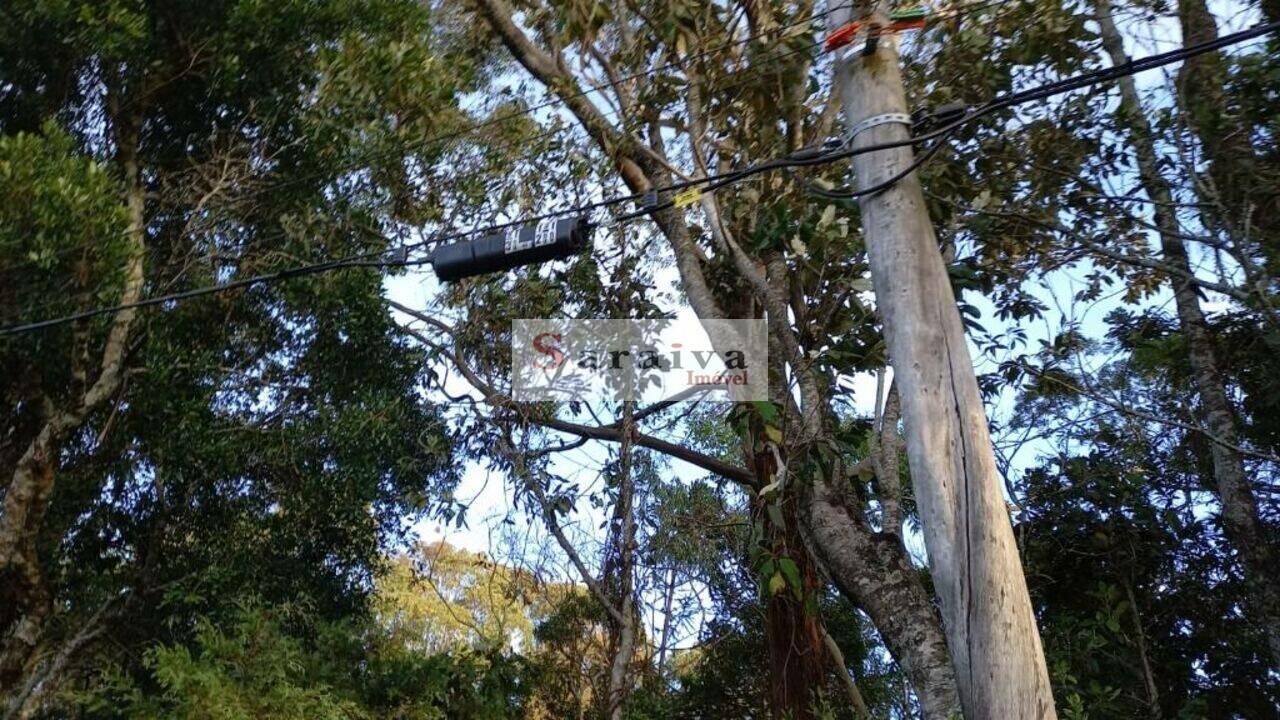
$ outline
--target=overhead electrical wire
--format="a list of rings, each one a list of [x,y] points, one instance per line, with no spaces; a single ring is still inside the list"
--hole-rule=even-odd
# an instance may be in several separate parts
[[[583,205],[548,211],[541,214],[442,236],[434,236],[422,242],[406,245],[408,249],[415,250],[468,236],[490,233],[516,226],[571,214],[589,212],[627,202],[641,200],[650,192],[678,191],[689,188],[704,182],[712,182],[722,178],[733,178],[740,171],[675,182],[671,185],[623,196],[608,198]],[[954,19],[985,8],[1023,2],[1026,0],[988,0],[987,2],[975,3],[933,17],[933,20]],[[798,47],[770,58],[765,67],[774,66],[787,57],[821,47],[824,40],[817,40],[802,47]],[[708,88],[709,90],[722,92],[751,83],[755,79],[747,77],[737,82]],[[653,209],[665,209],[669,203],[645,209],[631,215],[640,216]],[[557,132],[553,130],[533,136],[534,140]],[[829,10],[824,13],[813,15],[810,19],[815,19],[833,10]],[[752,70],[757,69],[760,65],[752,64]],[[622,220],[632,219],[625,216]],[[609,117],[612,113],[603,113]],[[930,155],[938,149],[934,148]]]
[[[667,70],[681,69],[698,60],[741,45],[809,23],[815,22],[833,11],[829,9],[776,27],[719,44],[653,68],[634,72],[564,96],[558,96],[531,106],[485,119],[457,129],[415,141],[403,146],[400,152],[407,153],[466,137],[484,129],[500,125],[531,115],[536,112],[617,87],[630,81],[656,75]],[[322,179],[334,173],[299,173],[286,180],[255,189],[239,197],[241,201],[264,195],[311,180]],[[819,40],[800,48],[786,50],[771,57],[767,54],[755,60],[750,69],[777,67],[782,60],[821,45]],[[519,144],[528,145],[563,132],[561,127],[551,127],[529,136],[497,144],[498,149],[509,149]],[[358,171],[367,165],[382,159],[390,159],[391,155],[380,156],[375,154],[366,156],[335,171],[337,175]],[[708,88],[713,91],[724,92],[749,84],[755,79],[748,76],[722,86]],[[54,251],[52,257],[59,257],[94,246],[94,243],[83,243]],[[611,107],[598,110],[603,118],[621,122],[623,113]],[[0,266],[0,272],[7,272],[22,267],[22,263]],[[996,0],[997,4],[1016,0]]]
[[[804,18],[725,42],[655,67],[633,72],[614,79],[607,80],[596,86],[553,97],[545,101],[519,110],[488,118],[459,129],[436,135],[407,145],[404,150],[421,149],[439,143],[467,136],[479,130],[512,121],[540,111],[603,92],[607,88],[616,88],[631,81],[653,76],[671,69],[683,68],[697,60],[795,27],[814,22],[834,11],[833,8],[816,12]],[[271,186],[270,191],[321,176],[314,173],[310,177],[302,175]],[[379,157],[363,158],[361,166]],[[360,167],[349,167],[345,170],[356,170]],[[1012,0],[999,0],[1006,3]]]
[[[526,217],[473,230],[451,233],[444,235],[434,235],[425,242],[409,244],[404,247],[410,250],[416,250],[427,246],[440,244],[453,240],[461,239],[482,232],[492,232],[543,219],[560,216],[565,213],[574,211],[572,209],[552,211],[532,218]],[[765,56],[756,60],[751,66],[753,70],[766,70],[778,67],[786,58],[812,49],[821,43],[819,41],[800,48],[793,49],[771,56]],[[558,135],[564,130],[560,127],[552,127],[530,136],[499,144],[495,147],[504,150],[512,149],[518,144],[528,145]],[[754,82],[755,78],[751,76],[743,76],[733,82],[708,87],[709,91],[723,93]],[[93,243],[86,243],[55,251],[54,256],[62,256],[79,250],[83,250],[93,246]],[[601,111],[602,117],[615,121],[622,121],[622,113],[614,108],[606,108]],[[384,251],[358,255],[346,256],[343,260],[357,260],[386,255]],[[279,183],[266,188],[254,191],[246,196],[250,198],[285,185]],[[668,63],[667,67],[684,64],[698,56],[704,56],[715,50],[700,53],[686,57],[681,63]],[[492,121],[496,123],[514,119],[522,114],[526,114],[537,108],[531,108],[525,111]],[[21,264],[8,265],[0,268],[0,272],[7,272],[21,267]],[[40,305],[37,309],[49,307],[56,303],[51,302]],[[470,130],[482,129],[486,123],[481,123]],[[517,162],[529,161],[532,157],[520,158]],[[139,301],[144,303],[141,307],[157,304],[143,301]],[[735,42],[742,43],[750,40],[745,38]],[[794,25],[782,25],[780,29],[785,29]],[[423,143],[435,142],[439,139],[431,139]],[[623,82],[627,78],[621,78],[614,82]],[[269,274],[260,277],[269,278],[273,275]],[[1009,2],[1014,0],[1000,0],[1000,2]],[[820,16],[814,15],[810,19],[815,19]],[[760,35],[754,35],[751,39],[760,37]],[[231,286],[225,289],[236,289]],[[345,172],[353,168],[345,168]],[[93,313],[90,317],[101,313]],[[464,134],[470,131],[460,131]],[[328,263],[318,263],[323,266]]]
[[[820,48],[824,41],[820,39],[777,55],[753,62],[749,70],[756,71],[762,68],[778,67],[782,61],[792,56]],[[958,18],[978,10],[1020,2],[1025,0],[990,0],[986,2],[974,3],[943,14],[931,16],[932,21]],[[561,211],[553,211],[541,216],[521,219],[501,226],[484,228],[476,232],[488,232],[492,230],[556,216],[565,213],[574,212],[581,208],[571,208]],[[748,85],[755,81],[754,77],[747,76],[733,83],[704,87],[704,91],[717,92],[721,93]],[[546,132],[533,135],[529,140],[536,140],[557,134],[559,129],[551,129]],[[619,120],[620,111],[610,108],[608,112],[602,112],[603,116]],[[829,14],[834,9],[829,9],[826,13],[816,14],[811,18],[815,20],[823,14]],[[642,197],[645,193],[638,193],[627,198],[636,199]],[[680,189],[673,186],[665,189]]]
[[[586,97],[637,79],[654,76],[666,70],[685,68],[691,63],[704,57],[809,23],[813,23],[834,12],[835,8],[829,8],[801,19],[726,42],[650,69],[635,72],[565,96],[557,96],[539,104],[474,123],[466,127],[440,134],[411,143],[403,148],[406,152],[469,136],[477,131],[521,118],[543,109],[564,104],[571,100]],[[779,53],[753,59],[750,71],[775,68],[788,58],[820,48],[824,41],[820,39]],[[988,0],[984,2],[973,3],[932,16],[933,21],[956,19],[987,8],[1024,2],[1026,0]],[[238,198],[243,201],[309,180],[325,177],[319,173],[303,173],[284,181],[253,190]],[[510,149],[518,144],[527,145],[559,134],[563,128],[551,127],[530,136],[496,144],[498,149]],[[734,82],[703,88],[711,92],[722,93],[749,85],[756,80],[750,74]],[[338,174],[357,171],[380,158],[376,156],[361,158],[360,164],[351,164],[338,169]],[[59,257],[91,247],[93,243],[84,243],[54,251],[51,256]],[[621,110],[608,107],[599,110],[602,117],[618,122],[623,119]],[[495,227],[488,227],[476,232],[483,232],[524,223],[528,218]],[[21,262],[0,267],[0,272],[7,272],[23,267]]]
[[[827,199],[838,200],[847,200],[881,193],[894,185],[930,161],[960,128],[955,128],[943,137],[937,140],[907,166],[893,176],[872,186],[858,190],[844,191],[834,191],[824,189],[810,183],[806,189],[811,193]]]
[[[705,183],[702,192],[713,191],[751,176],[777,169],[818,165],[870,152],[905,147],[940,138],[975,120],[1008,107],[1028,103],[1159,67],[1256,38],[1280,30],[1280,21],[1274,21],[1226,35],[1213,40],[1131,61],[1121,65],[1099,69],[996,98],[970,111],[961,117],[927,133],[902,140],[855,147],[839,148],[823,153],[798,154],[699,180],[675,183],[663,190],[682,190]],[[640,213],[670,207],[673,203],[669,200],[654,207],[645,208]],[[638,195],[617,199],[621,202],[637,199]]]
[[[668,70],[681,69],[702,58],[819,20],[834,12],[838,8],[832,7],[822,11],[816,11],[806,17],[717,45],[655,67],[637,71],[604,82],[597,86],[554,97],[524,109],[486,119],[464,128],[434,136],[408,145],[408,150],[419,149],[437,143],[467,136],[479,130],[514,120],[544,109],[566,104],[570,101],[586,97],[634,80],[653,77]],[[955,19],[990,7],[1027,2],[1029,0],[985,0],[931,16],[931,20]],[[763,67],[774,66],[783,59],[821,47],[824,41],[820,39],[773,55],[766,54],[754,60],[748,71]],[[745,78],[737,82],[709,89],[722,91],[743,86],[752,82],[751,78]],[[260,192],[265,192],[309,179],[304,175],[272,186]],[[610,107],[608,112],[601,112],[606,118],[619,113]],[[539,135],[534,135],[534,139],[552,134],[555,130]],[[351,166],[345,170],[357,170],[361,167]],[[379,158],[364,158],[365,163]],[[312,173],[312,179],[319,176]]]
[[[815,11],[806,17],[725,42],[655,67],[637,71],[603,82],[597,86],[554,97],[523,109],[483,120],[460,129],[444,133],[409,144],[407,150],[420,149],[433,144],[467,136],[479,130],[530,115],[538,111],[567,103],[636,80],[653,77],[668,70],[681,69],[702,58],[807,24],[817,22],[839,9],[830,7],[821,11]],[[931,21],[954,19],[991,7],[1023,3],[1030,0],[987,0],[970,4],[931,16]],[[786,50],[772,57],[767,55],[754,61],[773,64],[785,58],[820,47],[824,41],[818,40],[803,46]],[[263,193],[320,176],[314,173],[298,176],[264,189]],[[725,87],[736,87],[749,82],[745,80]],[[358,166],[350,166],[345,170],[359,170]],[[379,158],[364,158],[365,163]]]
[[[833,149],[804,149],[786,157],[756,164],[744,169],[676,183],[651,190],[664,193],[697,187],[700,192],[711,192],[754,176],[777,169],[818,165],[876,151],[900,148],[946,137],[962,126],[999,110],[1047,98],[1159,67],[1256,38],[1280,30],[1280,21],[1262,24],[1206,42],[1130,61],[1124,64],[1081,74],[996,98],[953,121],[924,134],[897,141],[850,147],[837,146]],[[430,256],[412,259],[405,256],[385,260],[386,252],[375,252],[300,266],[217,285],[149,298],[132,303],[100,308],[26,324],[0,328],[0,337],[47,328],[126,310],[168,303],[296,277],[358,267],[395,268],[431,263]],[[400,252],[556,217],[589,213],[594,210],[639,200],[649,193],[636,193],[496,225],[435,237],[418,245],[401,248]],[[606,224],[614,226],[641,218],[657,211],[674,207],[675,201],[671,198],[613,218]],[[858,191],[863,194],[877,191],[914,170],[922,163],[918,160],[913,165],[884,183]]]

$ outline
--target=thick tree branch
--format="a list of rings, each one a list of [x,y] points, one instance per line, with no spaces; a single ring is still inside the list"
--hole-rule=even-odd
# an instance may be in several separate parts
[[[647,435],[636,433],[634,440],[635,444],[657,451],[669,456],[689,463],[749,487],[754,484],[754,476],[746,469],[697,452],[685,447]],[[591,439],[618,442],[624,440],[621,428],[588,426],[552,418],[541,418],[529,417],[529,422],[551,429]]]
[[[54,486],[61,447],[70,433],[90,414],[117,392],[123,380],[130,335],[138,310],[128,309],[115,314],[103,349],[97,379],[71,407],[49,410],[46,422],[15,465],[4,498],[4,511],[0,518],[0,579],[9,586],[1,595],[10,605],[0,617],[8,625],[0,659],[0,681],[19,670],[38,641],[51,603],[37,553],[36,542]],[[138,120],[118,128],[118,143],[126,187],[125,203],[129,222],[125,235],[128,248],[120,303],[126,306],[139,300],[143,291],[146,248],[145,193],[136,154]]]

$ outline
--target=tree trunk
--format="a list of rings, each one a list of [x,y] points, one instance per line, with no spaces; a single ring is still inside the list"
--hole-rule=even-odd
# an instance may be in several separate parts
[[[56,408],[46,398],[45,423],[11,471],[0,521],[0,629],[4,634],[0,646],[0,689],[14,687],[38,644],[53,603],[40,560],[37,542],[54,488],[60,453],[64,442],[87,417],[118,392],[124,375],[127,345],[137,309],[116,312],[103,349],[98,375],[91,386],[78,388],[83,394],[73,400],[70,407]],[[126,233],[129,248],[120,303],[128,305],[141,297],[144,279],[145,239],[145,192],[136,155],[138,117],[118,128],[116,138],[126,186],[125,201],[129,223]],[[83,379],[84,370],[81,365],[75,374]]]
[[[1133,618],[1136,648],[1139,654],[1140,672],[1146,691],[1150,717],[1154,720],[1159,720],[1162,715],[1158,690],[1151,665],[1141,614],[1133,588],[1132,582],[1128,579],[1124,579],[1123,585]]]
[[[769,663],[769,697],[772,716],[777,720],[812,720],[824,676],[826,653],[818,614],[806,610],[805,600],[821,592],[817,568],[800,532],[795,494],[784,476],[787,471],[778,461],[786,462],[782,449],[773,446],[779,455],[759,442],[767,437],[763,423],[758,423],[751,431],[753,453],[749,458],[760,488],[773,484],[779,485],[778,493],[765,496],[753,493],[751,499],[751,515],[765,528],[764,547],[775,563],[785,559],[795,563],[802,586],[799,598],[790,578],[780,592],[765,586],[765,634]],[[777,512],[770,512],[770,505],[774,505]]]
[[[877,422],[872,432],[869,456],[880,491],[879,498],[881,506],[881,530],[901,537],[902,531],[901,491],[899,460],[899,451],[901,440],[898,427],[901,416],[901,403],[896,384],[891,384],[881,413],[877,407]],[[880,400],[878,391],[876,401]]]
[[[772,716],[779,720],[811,720],[816,717],[814,711],[823,683],[826,658],[819,615],[806,611],[805,600],[795,596],[789,584],[783,591],[770,594],[766,599],[765,635],[769,653],[769,682]],[[788,529],[770,532],[775,556],[791,558],[798,566],[806,598],[821,592],[816,569],[797,531],[793,513],[788,513]]]
[[[1280,557],[1267,537],[1253,489],[1237,447],[1239,437],[1234,410],[1218,367],[1214,346],[1194,285],[1185,279],[1173,278],[1171,284],[1196,390],[1200,398],[1203,422],[1210,435],[1213,471],[1224,527],[1244,566],[1255,619],[1266,634],[1273,665],[1280,668]],[[1121,78],[1121,119],[1128,126],[1142,184],[1153,205],[1153,212],[1159,232],[1161,252],[1166,263],[1189,277],[1193,270],[1174,209],[1171,187],[1162,175],[1150,125],[1145,118],[1133,78]],[[1096,0],[1097,16],[1104,44],[1114,66],[1128,62],[1121,35],[1115,25],[1108,0]]]
[[[803,586],[803,597],[797,597],[789,583],[781,592],[768,592],[766,599],[765,628],[766,644],[769,649],[769,678],[770,698],[773,717],[779,720],[810,720],[815,717],[814,710],[823,682],[826,656],[819,616],[806,610],[805,598],[813,597],[821,591],[817,570],[799,532],[795,511],[785,509],[786,528],[777,528],[765,520],[772,555],[777,558],[788,558],[796,563]]]
[[[867,523],[857,505],[849,497],[849,489],[832,482],[817,482],[805,495],[805,527],[812,545],[840,592],[868,614],[890,652],[915,690],[927,720],[950,720],[960,711],[960,704],[956,678],[947,651],[947,643],[940,620],[920,580],[920,573],[912,564],[898,537],[888,533],[875,533]]]
[[[73,659],[106,630],[108,613],[120,595],[115,595],[102,604],[85,622],[73,636],[62,644],[47,660],[36,664],[41,666],[28,673],[22,684],[4,699],[8,702],[4,715],[5,720],[13,718],[20,720],[40,716],[45,702],[59,687],[67,667]]]
[[[666,678],[667,657],[672,627],[672,610],[677,580],[676,570],[673,565],[669,572],[664,592],[663,613],[663,625],[658,649],[657,670],[660,677]]]
[[[505,0],[476,0],[478,13],[512,53],[513,57],[548,89],[558,95],[600,148],[616,160],[618,173],[632,192],[671,183],[671,173],[651,158],[652,148],[636,147],[634,136],[616,131],[588,100],[558,52],[536,46],[512,18],[512,8]],[[937,649],[947,647],[927,597],[922,590],[917,594],[892,593],[897,601],[914,603],[909,611],[914,618],[929,618],[929,630],[922,631],[900,620],[899,607],[872,597],[861,606],[874,606],[873,620],[879,625],[891,649],[904,667],[917,668],[914,677],[928,680],[916,690],[937,713],[930,717],[945,718],[958,706],[955,679],[944,658],[940,665],[931,660]],[[651,213],[651,217],[667,239],[675,255],[683,290],[696,314],[703,319],[727,318],[701,267],[701,250],[696,246],[681,210],[669,208]],[[734,268],[738,270],[744,285],[755,291],[758,302],[770,307],[770,355],[787,358],[799,358],[796,337],[785,325],[788,315],[784,295],[780,306],[774,286],[759,287],[760,268],[739,252],[730,251]],[[898,583],[882,583],[870,576],[884,568],[910,569],[910,562],[899,544],[891,551],[898,554],[896,561],[869,568],[857,554],[865,543],[843,548],[824,549],[824,554],[843,558],[845,571],[850,574],[844,586],[866,586],[874,594],[882,585],[892,591]],[[818,397],[811,368],[808,372],[797,370],[805,406],[800,431],[812,442],[829,397]],[[920,648],[911,644],[937,630],[932,641]],[[872,531],[858,527],[848,532],[865,534],[869,538]],[[802,513],[805,524],[811,524],[807,503]]]
[[[621,427],[624,433],[620,446],[618,481],[619,493],[615,516],[615,532],[617,552],[617,579],[619,616],[615,623],[614,651],[610,669],[608,703],[610,720],[622,720],[626,701],[632,680],[628,677],[636,645],[636,617],[634,579],[635,522],[634,517],[634,482],[631,471],[632,437],[634,433],[634,402],[624,401]],[[608,571],[606,562],[606,581]]]
[[[632,680],[629,676],[636,643],[636,612],[631,594],[623,595],[621,606],[623,616],[617,627],[613,655],[610,668],[608,705],[610,720],[622,720]]]
[[[1280,249],[1280,200],[1274,192],[1275,184],[1280,181],[1273,164],[1255,154],[1251,141],[1251,130],[1226,100],[1227,65],[1222,52],[1214,51],[1187,58],[1178,72],[1176,84],[1179,104],[1191,129],[1200,138],[1200,148],[1207,163],[1208,187],[1199,188],[1216,210],[1206,210],[1212,225],[1228,229],[1231,235],[1261,240],[1273,253]],[[1177,5],[1184,46],[1214,41],[1219,37],[1215,18],[1204,0],[1179,0]],[[1108,49],[1113,61],[1116,53]]]

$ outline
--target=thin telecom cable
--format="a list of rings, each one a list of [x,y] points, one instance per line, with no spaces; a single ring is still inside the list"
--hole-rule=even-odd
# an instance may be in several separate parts
[[[1097,70],[994,99],[951,123],[922,135],[903,140],[815,153],[810,156],[796,155],[755,165],[742,170],[680,183],[656,190],[666,192],[700,186],[701,192],[709,192],[774,169],[820,165],[861,154],[907,146],[944,137],[963,125],[1003,108],[1028,103],[1155,68],[1262,36],[1280,30],[1280,21],[1260,25],[1193,46],[1130,61],[1123,65]],[[99,308],[61,317],[0,329],[0,337],[51,327],[120,311],[177,301],[290,278],[356,267],[392,268],[427,264],[431,257],[415,259],[370,260],[386,253],[368,253],[330,261],[301,266],[230,282],[146,299],[129,304]],[[573,214],[583,214],[595,209],[633,201],[645,194],[616,197],[536,217],[434,238],[431,243],[472,236],[538,220]],[[614,218],[609,224],[616,225],[638,219],[655,211],[674,206],[674,200],[668,200]],[[878,190],[877,186],[865,189],[864,193]]]
[[[515,226],[566,215],[584,213],[623,203],[642,199],[650,192],[667,192],[688,189],[704,183],[711,183],[704,191],[711,191],[745,178],[769,170],[805,164],[821,164],[828,161],[825,156],[817,156],[819,163],[794,161],[783,159],[742,170],[676,182],[668,186],[654,188],[649,191],[608,198],[583,205],[548,212],[466,232],[432,239],[406,246],[410,251],[460,237],[492,232]],[[948,19],[962,16],[976,10],[992,6],[1009,4],[1021,0],[993,0],[935,17],[935,19]],[[672,200],[616,218],[608,224],[617,224],[644,215],[653,210],[665,209],[673,205]],[[918,160],[909,170],[875,188],[870,188],[860,194],[879,191],[899,180],[923,162]],[[800,53],[821,45],[823,41],[819,40],[804,47],[798,48],[773,58],[773,64],[790,55]],[[939,133],[911,140],[909,144],[931,139],[938,134],[949,133],[951,125],[940,129]],[[722,91],[751,82],[749,78],[737,83],[710,89]],[[925,161],[941,148],[934,146],[923,156]],[[897,147],[901,145],[889,145],[885,147]]]
[[[500,118],[493,118],[471,127],[423,140],[409,146],[409,149],[468,135],[487,126],[509,121],[539,109],[535,106]],[[790,57],[810,50],[821,44],[820,40],[799,48],[791,49],[772,56],[763,56],[752,63],[750,70],[769,70],[780,66],[781,62]],[[519,145],[526,145],[559,135],[564,131],[564,127],[549,127],[530,136],[490,145],[498,150],[510,150]],[[249,192],[239,199],[249,199],[306,180],[304,176]],[[707,91],[721,93],[742,87],[754,81],[752,76],[746,75],[733,82],[708,87]],[[421,243],[407,245],[407,249],[419,249],[423,246],[460,238],[474,233],[464,232],[430,239]],[[53,251],[52,257],[61,257],[96,246],[92,241]],[[520,219],[478,229],[475,233],[495,231],[545,217]],[[599,110],[602,117],[613,122],[621,122],[623,113],[610,106]],[[680,62],[668,63],[665,67],[682,66],[699,56],[703,56],[715,51],[711,50],[688,56]],[[0,267],[0,273],[19,269],[33,261],[26,261]],[[627,78],[621,79],[579,94],[584,95],[624,82]],[[546,217],[553,217],[573,210],[573,208],[548,213]],[[359,170],[355,165],[337,170],[341,173]],[[757,34],[734,42],[744,43],[761,36]],[[530,156],[518,158],[512,163],[526,162],[534,159]],[[558,100],[542,106],[554,105]],[[799,23],[780,27],[784,29]],[[999,0],[1006,3],[1014,0]]]
[[[901,140],[853,148],[838,149],[813,156],[782,158],[694,182],[675,183],[665,190],[681,190],[705,183],[702,192],[709,192],[758,174],[776,169],[819,165],[869,152],[903,147],[941,138],[965,124],[1002,109],[1035,101],[1156,68],[1262,36],[1280,30],[1280,21],[1275,21],[1223,36],[1215,40],[1131,61],[1122,65],[1105,68],[1074,76],[1026,90],[1008,94],[990,101],[950,123],[921,135]],[[638,213],[669,207],[673,204],[670,200],[653,208],[645,208]],[[637,214],[620,216],[621,220]]]
[[[891,177],[870,187],[859,190],[840,191],[826,190],[811,184],[805,189],[809,192],[827,199],[838,200],[847,200],[881,193],[894,185],[929,162],[960,128],[954,128],[945,136],[937,140],[924,152],[919,155],[906,167],[898,173]]]
[[[695,61],[733,47],[748,44],[763,37],[815,22],[834,12],[838,8],[829,8],[822,11],[816,11],[804,18],[717,45],[655,67],[634,72],[603,83],[599,86],[577,91],[564,96],[557,96],[519,111],[481,121],[468,127],[431,137],[409,145],[408,149],[422,148],[432,144],[466,136],[478,130],[513,120],[540,110],[564,104],[571,100],[583,98],[595,93],[601,93],[606,88],[615,88],[624,83],[643,78],[650,77],[667,70],[684,68]],[[1025,1],[1021,0],[988,0],[952,10],[929,17],[934,21],[958,18],[980,10]],[[790,56],[821,46],[825,40],[819,39],[803,47],[785,51],[771,58],[767,56],[756,62],[766,61],[766,67]],[[305,175],[275,185],[261,191],[265,192],[307,179]],[[746,84],[746,80],[720,88],[728,89]],[[749,71],[760,66],[753,64]],[[614,114],[611,108],[609,113],[601,113],[605,115]],[[360,167],[351,167],[346,170],[356,170]]]
[[[816,12],[804,18],[762,32],[731,40],[655,67],[631,73],[595,86],[562,96],[555,96],[545,101],[520,110],[490,118],[457,130],[444,133],[409,144],[407,150],[420,149],[433,144],[467,136],[479,130],[530,115],[541,110],[565,104],[572,100],[585,98],[594,93],[601,93],[606,88],[615,88],[624,83],[655,75],[666,70],[684,67],[697,60],[740,45],[744,45],[775,32],[782,32],[817,20],[831,13],[835,9],[828,9],[821,12]],[[305,175],[295,177],[272,186],[272,190],[319,176],[313,173],[310,178]],[[350,167],[345,170],[357,170],[361,167]],[[364,163],[378,157],[366,158]],[[1007,3],[1012,0],[1000,0]]]

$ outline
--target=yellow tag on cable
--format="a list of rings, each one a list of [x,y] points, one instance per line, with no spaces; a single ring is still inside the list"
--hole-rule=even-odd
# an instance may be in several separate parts
[[[672,200],[673,206],[677,208],[685,207],[696,203],[701,197],[701,190],[695,187],[684,191],[674,196]]]

